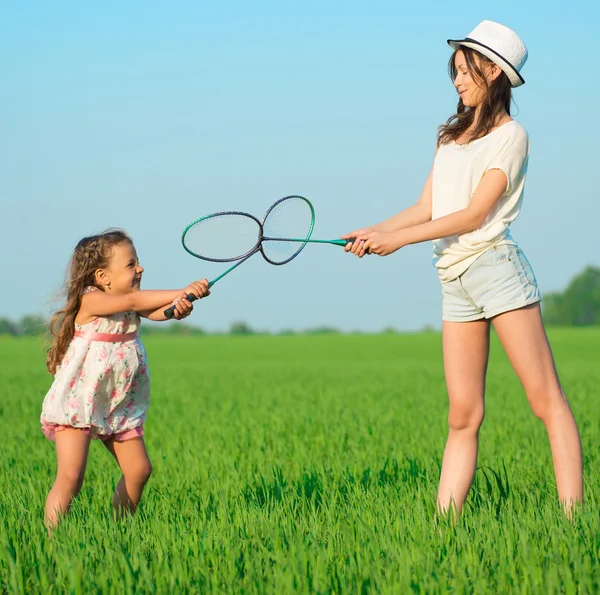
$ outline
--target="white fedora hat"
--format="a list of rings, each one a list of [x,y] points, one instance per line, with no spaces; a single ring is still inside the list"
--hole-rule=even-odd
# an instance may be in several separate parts
[[[521,86],[525,82],[520,72],[528,57],[528,50],[518,35],[511,29],[494,21],[485,20],[478,25],[466,38],[458,40],[448,40],[448,44],[455,49],[462,45],[475,50],[487,57],[501,68],[507,75],[513,87]]]

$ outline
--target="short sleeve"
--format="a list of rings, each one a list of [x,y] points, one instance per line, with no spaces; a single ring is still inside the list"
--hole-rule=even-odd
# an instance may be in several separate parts
[[[95,291],[100,291],[100,289],[94,286],[88,286],[86,287],[85,287],[82,293],[82,295],[88,293]]]
[[[497,169],[504,172],[508,181],[504,195],[509,195],[519,186],[527,171],[529,151],[529,139],[525,130],[521,126],[517,126],[510,134],[505,135],[494,145],[490,149],[490,157],[484,173],[490,170]]]

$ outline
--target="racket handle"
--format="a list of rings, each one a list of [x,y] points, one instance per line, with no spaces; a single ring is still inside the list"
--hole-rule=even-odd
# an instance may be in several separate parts
[[[166,319],[173,319],[176,307],[175,305],[174,305],[169,308],[163,311],[164,314]],[[185,297],[189,302],[193,302],[198,299],[195,295],[191,294],[187,294]]]
[[[332,240],[328,240],[324,242],[334,245],[344,247],[348,244],[353,242],[355,240],[353,239],[347,239],[349,240],[343,239],[336,239]]]

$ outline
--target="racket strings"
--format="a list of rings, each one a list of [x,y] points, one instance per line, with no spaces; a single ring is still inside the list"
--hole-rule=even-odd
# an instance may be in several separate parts
[[[228,262],[238,260],[259,246],[261,230],[260,223],[253,217],[246,213],[218,213],[198,220],[186,228],[182,240],[185,249],[194,256],[207,260],[219,262]]]
[[[306,240],[310,238],[314,224],[314,211],[310,203],[305,198],[298,196],[290,196],[280,200],[269,210],[263,222],[263,232],[262,253],[266,260],[273,264],[283,264],[289,261],[299,254],[306,244],[302,242],[294,242],[286,241],[285,238]]]

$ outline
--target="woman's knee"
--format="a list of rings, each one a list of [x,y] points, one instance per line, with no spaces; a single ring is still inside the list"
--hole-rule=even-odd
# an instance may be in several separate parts
[[[533,413],[539,419],[545,422],[550,419],[553,414],[568,406],[566,398],[561,388],[553,384],[540,384],[526,387],[526,395]]]
[[[454,431],[469,430],[474,432],[478,432],[484,420],[485,411],[483,404],[478,404],[470,406],[460,405],[451,403],[448,419],[449,428]]]

